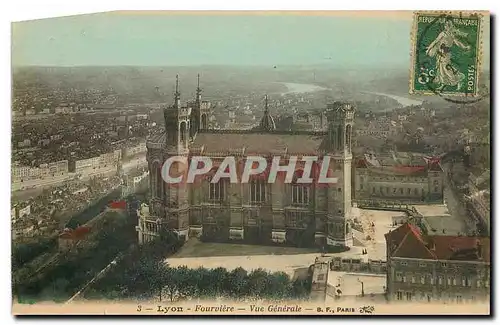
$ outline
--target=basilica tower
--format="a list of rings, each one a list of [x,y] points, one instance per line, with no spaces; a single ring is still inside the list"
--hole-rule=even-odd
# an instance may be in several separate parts
[[[355,110],[350,103],[336,102],[327,105],[328,133],[326,152],[331,158],[330,165],[334,169],[334,173],[338,180],[337,184],[328,188],[328,205],[327,228],[327,245],[332,246],[352,246],[352,233],[350,225],[350,217],[352,205],[351,198],[352,132]]]
[[[198,73],[197,77],[197,81],[196,96],[194,105],[193,110],[191,116],[191,124],[190,135],[193,139],[199,131],[208,129],[208,121],[210,110],[210,103],[206,101],[202,101],[202,90],[200,87],[200,76]]]

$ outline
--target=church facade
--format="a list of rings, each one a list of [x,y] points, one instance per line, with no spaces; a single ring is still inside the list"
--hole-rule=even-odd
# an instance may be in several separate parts
[[[210,112],[210,102],[202,101],[199,80],[195,101],[182,106],[177,80],[174,104],[163,107],[165,123],[165,132],[149,137],[147,141],[147,156],[150,186],[150,202],[138,211],[139,219],[137,229],[140,243],[153,239],[164,229],[170,230],[185,238],[196,236],[208,241],[236,241],[265,244],[279,243],[301,247],[352,246],[352,234],[350,225],[351,199],[352,132],[355,110],[349,103],[339,102],[328,104],[325,113],[328,123],[327,131],[278,131],[266,101],[264,115],[258,127],[251,130],[210,130],[207,123]],[[184,156],[189,160],[193,156],[204,156],[212,158],[214,169],[228,156],[235,157],[237,163],[244,163],[247,156],[260,156],[270,160],[279,156],[281,165],[286,165],[291,156],[317,156],[319,161],[326,156],[330,157],[330,170],[338,182],[331,184],[304,184],[293,181],[289,183],[280,182],[268,183],[266,177],[255,176],[247,183],[231,183],[222,177],[218,183],[212,183],[210,172],[201,182],[172,186],[163,181],[162,174],[163,163],[171,156]]]

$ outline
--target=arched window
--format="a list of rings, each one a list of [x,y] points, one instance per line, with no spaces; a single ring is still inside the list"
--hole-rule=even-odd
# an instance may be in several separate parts
[[[221,179],[216,183],[209,182],[209,200],[212,201],[223,201],[225,200],[228,183],[227,179]]]
[[[347,125],[346,127],[345,136],[345,145],[347,146],[347,150],[350,151],[351,149],[351,137],[352,127],[351,125]]]
[[[207,129],[208,127],[208,123],[207,116],[206,114],[202,114],[201,119],[201,129]]]
[[[250,183],[250,201],[253,203],[261,203],[266,201],[266,190],[267,184],[265,180],[257,179],[252,179]]]
[[[157,197],[162,197],[163,193],[163,181],[161,173],[161,165],[158,163],[155,168],[156,182],[156,191]]]
[[[291,193],[292,205],[308,205],[310,200],[310,183],[298,183],[298,179],[303,177],[303,169],[297,169],[294,173],[293,179],[290,185],[291,187]]]
[[[292,203],[295,205],[308,205],[309,201],[309,187],[302,184],[293,184],[291,185],[292,191]]]
[[[160,181],[161,179],[161,170],[158,165],[160,165],[158,161],[156,161],[152,163],[151,168],[151,193],[152,197],[157,197],[161,194],[158,191],[158,184],[159,182],[158,175],[157,171],[160,170]]]
[[[342,142],[343,138],[342,133],[342,127],[340,126],[338,126],[337,133],[337,149],[339,150],[343,150],[343,146],[344,147]]]
[[[187,141],[187,123],[183,121],[183,122],[180,123],[180,139],[183,145],[185,145]]]
[[[330,144],[332,147],[333,148],[337,148],[336,139],[337,139],[336,132],[333,128],[331,131],[330,129]]]
[[[191,136],[194,136],[198,130],[199,126],[199,117],[196,113],[191,120],[190,128],[190,132]]]

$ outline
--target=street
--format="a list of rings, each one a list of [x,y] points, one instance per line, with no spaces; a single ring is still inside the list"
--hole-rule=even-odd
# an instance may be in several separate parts
[[[451,187],[452,186],[448,177],[447,174],[449,167],[448,165],[443,165],[444,175],[444,187],[443,191],[444,197],[444,202],[448,209],[450,214],[456,221],[461,223],[461,233],[466,234],[472,231],[475,231],[475,225],[473,221],[468,217],[465,206],[457,196]]]

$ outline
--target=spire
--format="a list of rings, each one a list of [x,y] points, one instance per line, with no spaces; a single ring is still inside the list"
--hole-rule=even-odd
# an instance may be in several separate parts
[[[259,125],[259,129],[263,131],[274,131],[276,128],[275,123],[273,118],[270,114],[269,112],[268,101],[268,97],[266,93],[265,100],[265,108],[264,115],[261,120]]]
[[[175,97],[174,102],[174,103],[178,109],[180,106],[180,100],[179,83],[179,76],[177,73],[176,78],[176,83],[174,97]]]
[[[176,78],[176,82],[175,95],[177,99],[180,95],[179,88],[179,76],[177,73]]]
[[[196,99],[199,103],[201,100],[201,93],[202,91],[200,87],[200,74],[198,74],[197,77],[197,84],[196,95]]]

